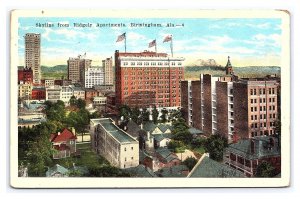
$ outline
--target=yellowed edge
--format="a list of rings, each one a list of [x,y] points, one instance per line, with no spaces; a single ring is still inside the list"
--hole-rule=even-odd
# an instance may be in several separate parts
[[[10,122],[11,126],[10,141],[10,183],[12,187],[17,188],[124,188],[128,187],[132,188],[151,187],[284,187],[289,186],[290,182],[290,16],[286,11],[278,10],[129,10],[91,10],[14,10],[11,14],[11,54],[10,58],[11,62],[11,113]],[[251,178],[189,178],[107,178],[19,178],[17,175],[18,166],[17,143],[17,98],[16,94],[17,84],[17,60],[13,57],[17,57],[18,22],[18,17],[75,17],[114,17],[139,18],[143,17],[160,18],[282,18],[282,58],[281,75],[282,97],[282,119],[282,169],[281,178],[269,178],[265,179]]]

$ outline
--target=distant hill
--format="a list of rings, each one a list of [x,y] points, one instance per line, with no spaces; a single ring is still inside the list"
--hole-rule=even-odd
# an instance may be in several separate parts
[[[234,73],[238,76],[242,78],[248,77],[250,78],[259,77],[263,77],[267,75],[274,74],[275,74],[280,77],[280,71],[281,71],[279,66],[248,66],[244,67],[233,67]],[[185,79],[198,79],[200,74],[223,75],[225,74],[225,67],[223,66],[186,66],[185,69]]]
[[[67,65],[58,65],[50,67],[51,66],[46,66],[42,65],[41,67],[42,73],[51,73],[55,72],[60,73],[67,72]]]

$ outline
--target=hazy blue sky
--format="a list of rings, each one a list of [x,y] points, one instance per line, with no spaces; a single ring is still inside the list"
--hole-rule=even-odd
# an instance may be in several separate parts
[[[164,37],[169,34],[173,35],[174,56],[186,57],[186,65],[196,64],[198,59],[202,59],[206,60],[212,58],[216,60],[218,64],[225,65],[227,56],[231,56],[232,64],[236,66],[257,65],[280,65],[281,43],[281,19],[208,19],[173,19],[143,18],[139,19],[135,18],[131,19],[113,18],[52,18],[19,18],[19,37],[18,41],[19,49],[19,65],[24,65],[24,35],[27,33],[41,33],[41,65],[51,65],[66,64],[69,57],[75,57],[86,52],[87,57],[93,60],[92,65],[100,65],[103,58],[113,56],[115,50],[124,51],[124,42],[115,42],[118,36],[125,32],[127,36],[127,52],[139,52],[145,50],[155,50],[154,48],[148,49],[148,45],[153,39],[157,40],[157,51],[170,53],[169,43],[163,43]],[[162,24],[162,27],[131,27],[130,23],[149,23]],[[96,27],[96,23],[123,23],[126,27]],[[89,23],[93,26],[89,28],[74,27],[73,23]],[[36,23],[47,23],[55,25],[51,28],[43,27],[36,27]],[[184,23],[184,26],[170,27],[166,27],[167,22],[180,25]],[[57,27],[58,23],[71,25],[68,27]]]

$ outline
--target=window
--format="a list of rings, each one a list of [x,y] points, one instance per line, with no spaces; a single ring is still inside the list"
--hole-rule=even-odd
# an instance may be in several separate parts
[[[254,118],[252,114],[251,116],[251,120],[255,119]]]
[[[272,94],[275,94],[275,90],[276,89],[272,88]]]
[[[126,151],[127,150],[125,146],[124,151]]]
[[[250,95],[253,95],[253,89],[250,89]]]
[[[131,150],[133,150],[133,147],[131,147]]]
[[[125,156],[125,161],[127,161],[127,158]]]
[[[251,99],[251,103],[253,103],[253,99]]]
[[[257,115],[255,115],[255,120],[257,120]]]
[[[131,160],[133,160],[133,157],[131,157]]]

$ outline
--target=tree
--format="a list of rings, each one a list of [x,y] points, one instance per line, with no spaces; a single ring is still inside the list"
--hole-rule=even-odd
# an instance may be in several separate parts
[[[131,114],[131,118],[135,123],[140,124],[140,118],[139,120],[140,116],[140,111],[138,107],[134,107],[132,110]]]
[[[209,153],[211,159],[218,161],[222,161],[223,159],[223,154],[224,148],[226,148],[228,146],[227,139],[222,136],[219,134],[213,134],[215,135],[211,135],[206,141],[204,145],[205,150]]]
[[[157,124],[158,118],[159,113],[155,105],[152,110],[152,119],[155,124]]]
[[[86,101],[80,98],[77,100],[77,107],[80,109],[85,109],[86,105]]]
[[[75,96],[74,95],[70,98],[69,102],[71,106],[76,106],[77,104],[77,100]]]
[[[115,167],[106,165],[107,166],[93,166],[88,168],[89,172],[88,177],[130,177],[130,174],[123,170]]]
[[[149,121],[149,115],[150,115],[149,111],[145,108],[143,108],[141,114],[142,122],[144,123],[148,121]]]
[[[167,122],[167,118],[168,110],[166,110],[165,108],[161,110],[161,114],[162,113],[160,117],[162,123],[163,123]]]
[[[275,174],[275,168],[268,162],[264,161],[259,164],[258,165],[256,170],[255,177],[273,177]]]
[[[197,161],[198,160],[193,157],[190,157],[186,158],[183,162],[183,164],[187,166],[190,172],[192,169],[193,169],[197,162]]]
[[[129,120],[131,114],[131,110],[129,106],[125,105],[121,105],[119,109],[120,117],[123,117],[124,120]]]
[[[188,130],[189,127],[186,124],[184,119],[183,118],[179,118],[176,120],[174,120],[173,124],[172,122],[173,127],[172,134],[172,138],[175,140],[182,141],[184,144],[189,145],[191,142],[193,138],[191,133]]]
[[[179,107],[177,110],[172,110],[170,114],[170,116],[172,123],[180,118],[182,118],[183,114],[182,115],[182,111]]]

